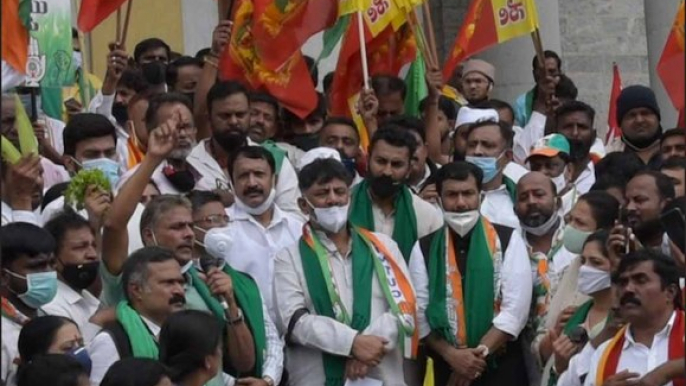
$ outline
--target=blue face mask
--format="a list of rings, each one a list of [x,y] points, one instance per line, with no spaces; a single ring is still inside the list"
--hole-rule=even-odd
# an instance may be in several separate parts
[[[92,361],[88,352],[85,347],[79,347],[70,351],[67,355],[71,356],[77,360],[84,368],[86,371],[86,373],[90,375],[92,367]]]
[[[466,156],[465,159],[468,162],[473,164],[481,169],[483,173],[482,183],[488,183],[494,179],[497,175],[500,170],[497,163],[502,156],[502,154],[497,157],[484,157]]]
[[[112,187],[115,186],[119,178],[120,167],[117,162],[108,158],[97,158],[99,159],[87,160],[82,163],[82,168],[86,170],[98,169],[102,171],[108,179]]]
[[[25,304],[33,309],[37,309],[46,304],[52,301],[56,294],[57,288],[57,275],[55,271],[35,273],[30,273],[26,276],[22,276],[8,270],[4,270],[9,274],[14,277],[25,280],[27,283],[27,291],[22,294],[17,294],[18,298]]]

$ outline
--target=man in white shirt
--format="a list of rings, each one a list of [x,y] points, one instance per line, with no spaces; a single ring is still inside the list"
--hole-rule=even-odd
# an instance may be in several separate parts
[[[214,84],[207,94],[209,121],[212,131],[212,137],[201,141],[186,159],[203,177],[195,188],[202,190],[233,189],[227,169],[230,156],[240,147],[253,144],[247,137],[250,120],[250,107],[247,90],[237,82],[228,81]],[[281,151],[272,152],[275,159],[277,173],[276,190],[276,203],[282,210],[300,215],[296,202],[299,195],[297,187],[297,177],[291,164]]]
[[[377,130],[372,138],[369,151],[368,172],[364,181],[354,187],[352,191],[350,214],[350,222],[355,225],[391,236],[398,245],[406,260],[408,260],[412,247],[417,239],[431,233],[440,228],[443,223],[440,213],[434,206],[412,193],[406,183],[411,170],[411,160],[416,148],[416,139],[405,129],[391,124]]]
[[[506,176],[506,169],[516,168],[512,162],[512,147],[513,133],[510,125],[501,121],[479,121],[468,128],[467,140],[466,161],[478,166],[482,170],[483,184],[481,214],[491,222],[515,229],[519,229],[519,220],[513,210],[516,191],[517,175],[514,179]]]
[[[434,358],[434,370],[437,384],[448,384],[451,378],[459,384],[488,385],[527,385],[527,373],[518,336],[526,324],[532,296],[532,276],[524,243],[518,231],[490,222],[478,212],[483,177],[480,168],[466,162],[456,162],[444,166],[437,174],[437,186],[446,226],[438,231],[419,240],[412,250],[410,269],[417,296],[420,337],[425,339],[428,354]],[[487,360],[496,366],[487,365]]]
[[[220,255],[235,269],[248,274],[253,277],[259,286],[269,310],[273,316],[272,290],[274,257],[278,251],[295,243],[302,234],[303,220],[279,208],[275,203],[275,169],[274,160],[270,152],[260,146],[249,146],[236,149],[229,161],[229,168],[236,201],[227,211],[229,219],[228,225],[220,230],[221,238],[229,238],[232,242],[230,247]],[[206,246],[211,249],[214,242],[206,238]]]
[[[100,258],[94,232],[91,228],[88,221],[76,213],[69,211],[60,213],[43,226],[54,238],[56,242],[55,256],[57,261],[56,268],[58,276],[57,293],[54,299],[49,303],[40,308],[46,315],[55,315],[69,318],[77,324],[86,342],[90,342],[100,328],[89,322],[90,318],[99,310],[100,302],[88,289],[96,280],[99,272]]]
[[[600,345],[591,358],[592,366],[584,382],[584,386],[619,385],[636,383],[649,372],[666,362],[681,359],[683,367],[684,349],[684,312],[681,306],[679,279],[679,272],[673,260],[659,252],[643,249],[622,257],[613,278],[619,300],[621,316],[629,323],[617,333],[614,338]],[[669,382],[664,385],[671,386],[676,383]]]
[[[277,308],[277,325],[286,338],[289,359],[287,363],[291,384],[305,386],[320,386],[324,384],[342,384],[346,379],[353,380],[362,378],[378,380],[385,385],[398,386],[406,384],[403,374],[403,347],[407,356],[413,347],[415,304],[406,264],[395,242],[385,235],[361,229],[348,222],[351,176],[340,162],[332,159],[320,159],[305,167],[299,175],[303,197],[299,199],[300,208],[311,218],[299,242],[279,253],[275,262],[274,301]]]
[[[43,195],[43,182],[42,175],[41,158],[34,156],[25,156],[13,165],[8,164],[4,159],[0,160],[1,168],[0,172],[1,176],[0,181],[1,187],[0,191],[2,199],[1,206],[2,226],[15,222],[26,222],[39,225],[40,221],[38,214]]]
[[[15,380],[17,368],[18,350],[18,341],[21,328],[30,319],[36,317],[40,307],[48,303],[54,298],[57,285],[57,276],[54,269],[54,259],[55,241],[47,231],[32,224],[18,222],[1,227],[0,233],[0,245],[2,250],[0,295],[2,299],[2,316],[1,373],[0,382],[8,386],[16,386]]]

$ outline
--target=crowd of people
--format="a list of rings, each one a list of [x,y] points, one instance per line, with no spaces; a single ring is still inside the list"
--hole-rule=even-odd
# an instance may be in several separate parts
[[[616,117],[622,133],[622,149],[607,149],[597,133],[602,121],[591,106],[577,99],[577,89],[556,52],[546,51],[544,68],[533,58],[533,87],[511,104],[491,97],[497,74],[496,67],[478,58],[466,61],[446,83],[436,67],[427,70],[428,96],[419,104],[420,117],[405,115],[406,83],[394,75],[375,75],[356,106],[370,137],[368,148],[362,148],[359,128],[349,117],[331,116],[328,109],[333,73],[326,76],[316,109],[304,119],[282,108],[275,97],[230,80],[218,81],[218,57],[227,44],[230,25],[223,21],[214,31],[211,46],[193,57],[176,55],[164,41],[152,37],[136,44],[132,57],[122,44],[111,43],[103,83],[88,105],[69,98],[63,119],[39,119],[33,122],[41,153],[1,164],[2,227],[0,231],[2,318],[1,384],[9,386],[159,386],[246,385],[341,386],[356,379],[383,386],[454,385],[556,385],[560,386],[685,385],[683,303],[686,130],[661,126],[660,107],[651,88],[639,85],[624,87],[616,103]],[[98,169],[112,188],[88,184],[81,204],[65,199],[72,177]],[[19,148],[15,95],[2,94],[1,134]]]

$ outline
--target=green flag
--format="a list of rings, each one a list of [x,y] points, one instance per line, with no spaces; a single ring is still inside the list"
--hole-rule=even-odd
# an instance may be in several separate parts
[[[426,70],[424,61],[422,55],[418,52],[415,60],[413,61],[405,79],[407,90],[405,101],[405,114],[416,117],[420,117],[419,105],[421,100],[428,96],[428,90],[425,77],[426,75]]]
[[[323,38],[323,47],[321,53],[317,59],[317,63],[326,58],[329,57],[338,43],[342,38],[345,32],[348,28],[350,21],[350,15],[345,15],[340,17],[332,27],[324,31]]]

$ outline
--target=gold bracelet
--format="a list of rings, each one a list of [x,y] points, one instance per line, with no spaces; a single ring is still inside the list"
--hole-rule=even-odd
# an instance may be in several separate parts
[[[209,64],[214,67],[217,68],[218,68],[218,61],[213,59],[210,59],[210,56],[206,56],[203,58],[203,62]]]

